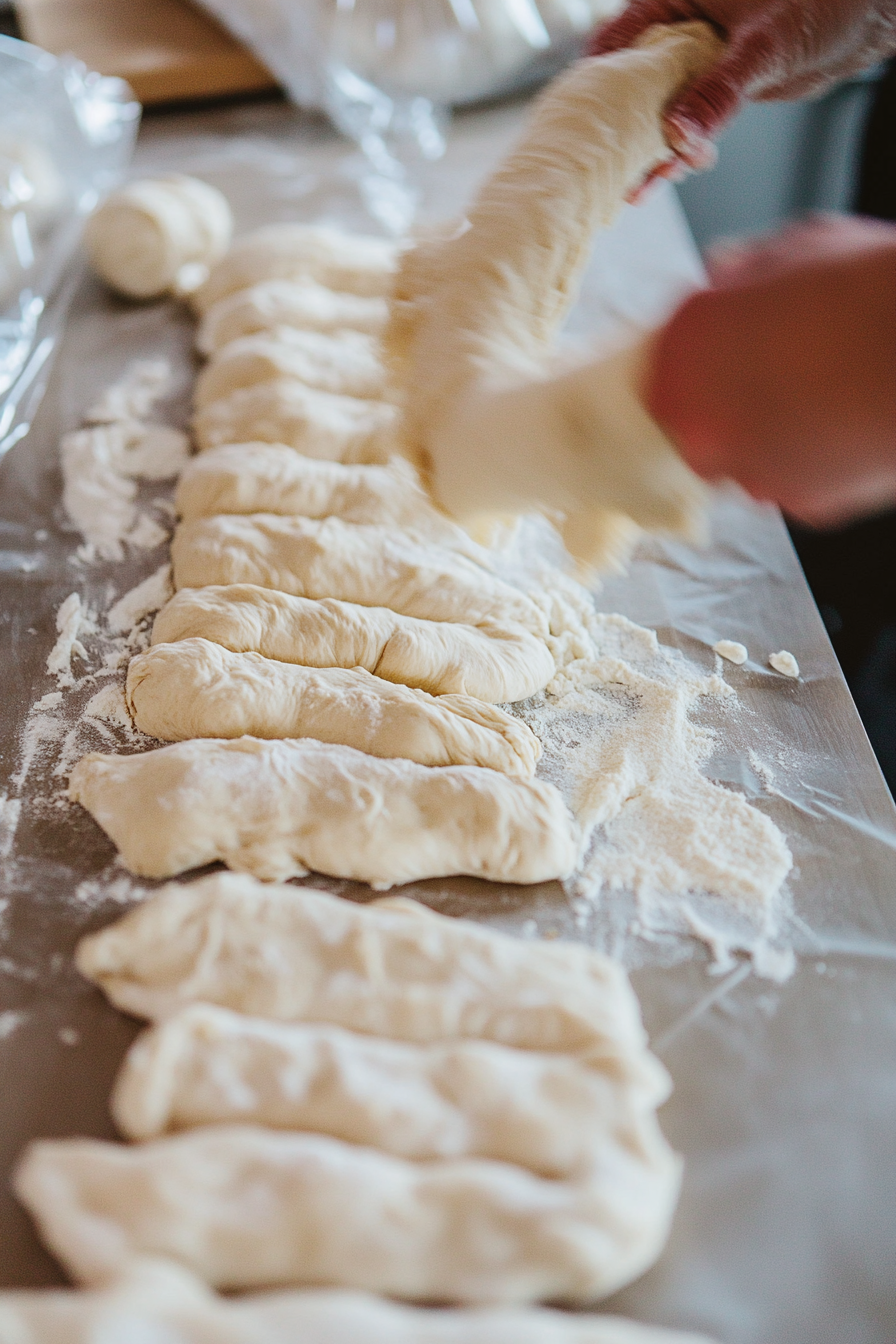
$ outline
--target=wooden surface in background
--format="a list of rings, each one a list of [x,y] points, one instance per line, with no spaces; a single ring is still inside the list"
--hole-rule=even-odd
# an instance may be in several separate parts
[[[277,87],[269,71],[212,17],[188,0],[17,0],[17,13],[25,39],[55,54],[73,53],[92,70],[126,79],[141,102],[148,104],[255,92]]]

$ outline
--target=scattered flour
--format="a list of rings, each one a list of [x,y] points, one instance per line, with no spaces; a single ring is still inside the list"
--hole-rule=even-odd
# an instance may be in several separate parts
[[[5,860],[9,858],[13,849],[16,833],[21,815],[22,799],[9,799],[5,793],[0,796],[0,860]],[[5,909],[5,904],[1,907]]]
[[[726,639],[721,639],[713,647],[714,652],[731,663],[740,666],[746,662],[748,657],[748,650],[742,643]]]
[[[159,610],[173,594],[173,588],[171,564],[164,564],[146,579],[123,595],[111,608],[107,615],[107,626],[112,632],[129,633],[149,615]]]
[[[157,402],[171,392],[173,383],[171,367],[166,360],[135,360],[122,378],[104,390],[98,401],[91,406],[85,416],[86,423],[92,424],[145,418]]]
[[[92,616],[82,605],[80,596],[73,592],[59,607],[56,617],[56,627],[58,637],[47,659],[46,668],[48,674],[55,675],[59,686],[72,686],[74,682],[71,666],[72,655],[76,654],[87,662],[87,653],[78,635],[95,632],[96,625]]]
[[[793,654],[785,650],[770,654],[768,661],[770,666],[784,676],[795,679],[799,678],[800,672],[798,663]]]
[[[123,684],[117,682],[101,689],[89,700],[83,711],[84,717],[106,721],[126,730],[132,729],[132,721],[127,706]]]
[[[28,1012],[20,1011],[7,1010],[0,1013],[0,1041],[9,1037],[25,1023],[28,1019]]]

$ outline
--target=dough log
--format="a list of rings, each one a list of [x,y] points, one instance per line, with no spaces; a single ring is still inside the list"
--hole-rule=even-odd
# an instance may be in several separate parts
[[[369,883],[378,889],[429,877],[466,874],[503,882],[532,883],[567,877],[575,868],[580,840],[577,828],[558,791],[549,784],[514,779],[469,765],[434,770],[406,760],[382,760],[348,748],[308,740],[267,741],[245,737],[230,741],[199,739],[132,756],[88,754],[71,773],[69,797],[82,803],[117,846],[129,871],[145,877],[167,877],[220,860],[232,868],[271,880],[304,875],[310,870]]]
[[[239,338],[213,356],[197,378],[194,390],[194,404],[199,410],[241,388],[287,378],[328,392],[366,399],[382,398],[385,389],[385,371],[373,338],[357,331],[332,334],[285,329]]]
[[[502,710],[465,696],[450,695],[439,697],[382,680],[361,669],[311,669],[268,659],[257,653],[234,653],[205,639],[193,638],[175,643],[158,645],[130,660],[125,693],[129,710],[139,730],[163,741],[178,742],[196,738],[307,738],[348,746],[377,757],[406,759],[430,766],[475,765],[526,778],[533,776],[542,746],[527,725]]]
[[[324,331],[353,330],[379,334],[388,319],[388,301],[384,298],[370,298],[332,290],[310,281],[273,280],[259,283],[222,299],[211,306],[200,323],[196,340],[198,351],[209,356],[235,339],[282,327],[293,327],[304,330]]]
[[[544,687],[555,674],[554,658],[543,642],[520,627],[474,626],[405,617],[383,607],[366,607],[333,599],[311,600],[247,584],[181,589],[158,614],[153,629],[153,645],[201,636],[235,652],[255,651],[269,658],[311,667],[364,668],[384,680],[425,690],[435,695],[458,692],[489,703],[510,703],[528,697]]]

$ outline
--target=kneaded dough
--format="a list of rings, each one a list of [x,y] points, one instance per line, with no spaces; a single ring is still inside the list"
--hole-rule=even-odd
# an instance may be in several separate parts
[[[194,738],[307,738],[349,746],[377,757],[406,759],[430,766],[476,765],[525,778],[533,776],[542,745],[528,726],[504,711],[464,695],[434,696],[380,679],[361,668],[310,668],[276,661],[251,652],[235,653],[203,638],[191,638],[175,643],[160,643],[130,661],[126,686],[126,703],[138,730],[164,741],[182,741]]]
[[[68,796],[82,803],[117,846],[126,867],[138,876],[167,877],[220,860],[229,867],[271,880],[304,875],[310,870],[369,883],[379,889],[424,878],[462,874],[506,882],[533,883],[568,877],[577,861],[581,836],[558,791],[549,783],[511,778],[476,766],[425,767],[406,760],[383,760],[352,749],[304,739],[268,741],[245,736],[231,741],[199,739],[128,757],[90,753],[72,771]]]
[[[614,1316],[563,1313],[539,1308],[420,1309],[359,1292],[323,1289],[250,1295],[235,1299],[219,1297],[175,1263],[141,1259],[111,1284],[95,1290],[23,1290],[0,1292],[0,1339],[3,1344],[137,1344],[138,1339],[145,1344],[712,1344],[706,1338],[636,1324]]]
[[[196,339],[197,349],[207,357],[238,338],[280,327],[289,327],[326,332],[352,330],[376,334],[382,331],[388,317],[388,302],[385,298],[365,297],[329,289],[311,281],[272,280],[260,283],[239,291],[213,304],[200,322]]]
[[[251,1123],[278,1129],[313,1131],[417,1161],[478,1157],[513,1163],[549,1179],[584,1179],[616,1142],[630,1140],[671,1092],[668,1076],[658,1062],[634,1080],[564,1055],[533,1053],[478,1040],[417,1045],[371,1037],[320,1024],[285,1024],[247,1017],[213,1005],[197,1003],[145,1032],[130,1047],[115,1083],[110,1106],[118,1128],[129,1139],[143,1141],[173,1131],[223,1123]]]
[[[282,378],[241,388],[205,406],[193,417],[192,428],[200,452],[226,444],[260,441],[281,444],[309,457],[352,463],[387,463],[397,452],[396,436],[397,409],[387,402],[351,397],[314,388],[293,379]]]
[[[363,333],[347,331],[334,334],[282,328],[239,338],[215,354],[199,374],[194,387],[193,406],[201,409],[241,388],[286,378],[329,392],[365,399],[382,399],[386,384],[385,371],[375,339]]]
[[[207,280],[191,298],[199,314],[205,314],[213,304],[230,295],[265,281],[278,279],[312,281],[327,288],[366,297],[384,297],[390,293],[399,251],[395,243],[379,238],[348,233],[323,225],[282,223],[264,226],[236,240],[227,255],[213,269]]]
[[[308,887],[264,885],[243,874],[215,873],[187,885],[170,884],[112,924],[80,939],[75,958],[79,972],[102,988],[115,1007],[140,1017],[162,1021],[190,1003],[205,1002],[275,1021],[328,1023],[368,1035],[421,1043],[480,1038],[523,1050],[580,1055],[632,1087],[654,1085],[655,1065],[648,1051],[638,1003],[622,965],[580,943],[527,941],[465,919],[445,917],[406,897],[389,897],[363,905]]]
[[[489,703],[512,703],[542,690],[555,674],[554,658],[543,641],[519,627],[480,626],[416,619],[379,607],[366,607],[333,599],[311,600],[247,584],[181,589],[156,616],[152,634],[153,645],[201,636],[235,652],[255,651],[269,658],[312,667],[364,668],[384,680],[425,690],[435,695],[465,694]]]
[[[171,547],[175,589],[227,584],[251,584],[309,598],[334,598],[363,605],[388,607],[402,614],[428,620],[520,626],[539,636],[548,634],[547,617],[530,597],[462,554],[434,546],[409,534],[386,526],[350,524],[332,516],[322,520],[266,514],[225,515],[179,523]]]
[[[41,1140],[30,1144],[14,1175],[14,1191],[36,1220],[44,1241],[76,1280],[94,1285],[125,1269],[136,1254],[171,1257],[215,1287],[229,1289],[310,1285],[346,1286],[420,1301],[509,1303],[548,1300],[587,1303],[613,1292],[647,1269],[665,1243],[679,1188],[680,1163],[655,1128],[651,1145],[639,1131],[633,1143],[607,1145],[597,1166],[580,1182],[548,1181],[511,1164],[480,1159],[412,1162],[326,1136],[222,1124],[128,1147],[89,1139]]]

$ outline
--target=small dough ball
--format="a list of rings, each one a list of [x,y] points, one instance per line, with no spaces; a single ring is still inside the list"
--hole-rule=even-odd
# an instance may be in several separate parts
[[[768,661],[770,666],[781,674],[789,678],[798,679],[800,675],[799,665],[793,654],[785,650],[770,654]]]
[[[136,181],[111,194],[86,223],[85,246],[93,269],[116,291],[132,298],[151,298],[173,291],[185,293],[203,283],[211,266],[223,256],[229,246],[233,223],[229,205],[221,193],[202,181],[177,174],[165,177]]]
[[[726,639],[721,639],[713,647],[713,651],[721,657],[734,664],[739,666],[745,663],[748,657],[748,650],[742,643]]]

